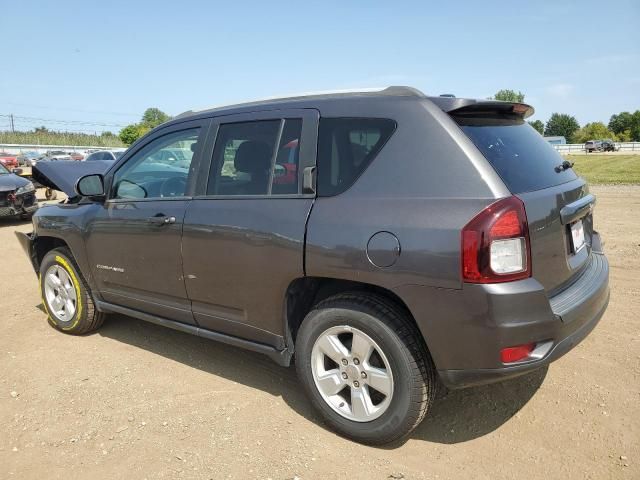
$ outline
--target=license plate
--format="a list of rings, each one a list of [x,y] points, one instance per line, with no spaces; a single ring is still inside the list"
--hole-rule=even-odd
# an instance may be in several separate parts
[[[578,221],[571,224],[571,231],[573,251],[575,254],[585,246],[585,238],[583,224],[582,220],[578,220]]]

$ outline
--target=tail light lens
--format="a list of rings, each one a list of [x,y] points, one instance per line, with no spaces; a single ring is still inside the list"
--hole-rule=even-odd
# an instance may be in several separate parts
[[[498,201],[488,206],[472,219],[462,230],[462,273],[464,282],[479,283],[492,283],[512,281],[531,277],[531,264],[529,232],[524,205],[519,198],[512,196]]]
[[[511,363],[515,362],[520,361],[527,358],[535,348],[535,343],[531,343],[512,347],[505,348],[501,350],[501,361],[504,363]]]

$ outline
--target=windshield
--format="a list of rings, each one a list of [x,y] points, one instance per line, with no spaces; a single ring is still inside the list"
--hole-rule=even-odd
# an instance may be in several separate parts
[[[116,159],[119,159],[122,155],[125,152],[119,151],[115,151],[117,152],[113,152],[114,155]]]
[[[460,116],[454,118],[460,126],[463,131],[472,141],[490,163],[512,193],[517,194],[547,188],[574,180],[578,177],[572,169],[564,169],[559,172],[554,169],[565,161],[552,146],[532,127],[525,121],[519,118],[510,118],[501,116],[489,117],[472,117]]]
[[[0,164],[0,175],[9,174],[10,174],[9,170],[1,163]]]

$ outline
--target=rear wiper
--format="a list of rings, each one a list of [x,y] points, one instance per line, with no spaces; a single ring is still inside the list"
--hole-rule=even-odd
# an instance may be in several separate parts
[[[555,171],[559,173],[573,167],[574,163],[567,160],[565,160],[559,165],[555,167]]]

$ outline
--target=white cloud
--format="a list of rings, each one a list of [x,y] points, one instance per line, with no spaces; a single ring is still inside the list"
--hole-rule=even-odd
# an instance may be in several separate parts
[[[559,83],[551,85],[546,88],[546,92],[551,95],[558,97],[566,98],[571,94],[575,87],[571,84],[565,83]]]

